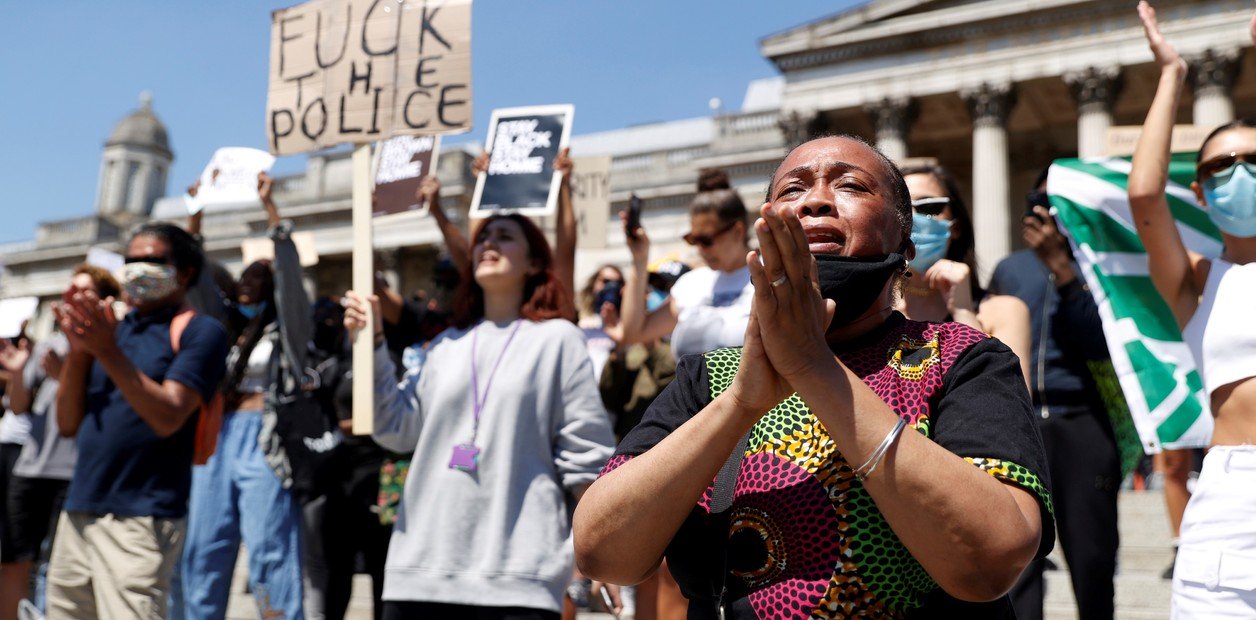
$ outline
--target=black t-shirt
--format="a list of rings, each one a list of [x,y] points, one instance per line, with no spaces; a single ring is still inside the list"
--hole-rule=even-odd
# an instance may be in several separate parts
[[[712,610],[723,586],[728,589],[724,599],[732,618],[877,617],[902,618],[1012,618],[1008,597],[991,603],[963,603],[942,591],[900,542],[827,433],[796,394],[764,416],[752,429],[736,483],[732,508],[718,515],[708,512],[713,487],[708,489],[667,550],[668,566],[693,606]],[[1040,499],[1043,537],[1037,555],[1047,555],[1055,540],[1045,457],[1017,357],[1003,344],[963,325],[912,322],[895,313],[882,327],[837,351],[839,358],[917,431],[1003,482],[1023,488]],[[656,399],[640,424],[625,437],[606,472],[650,449],[703,408],[728,386],[738,367],[741,349],[723,349],[680,359],[674,382]]]

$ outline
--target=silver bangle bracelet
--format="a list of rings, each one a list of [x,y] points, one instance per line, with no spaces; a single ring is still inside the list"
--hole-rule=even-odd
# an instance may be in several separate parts
[[[900,417],[896,424],[877,448],[873,452],[864,464],[854,470],[854,474],[860,481],[864,481],[872,474],[901,433],[907,423],[906,418]]]

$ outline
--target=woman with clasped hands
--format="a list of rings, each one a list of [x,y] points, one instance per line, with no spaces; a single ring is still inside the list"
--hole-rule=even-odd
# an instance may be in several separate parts
[[[761,250],[747,254],[755,294],[744,346],[683,357],[674,380],[624,441],[598,481],[589,488],[573,519],[577,561],[585,575],[618,584],[637,583],[650,574],[664,556],[690,602],[690,618],[715,618],[721,605],[727,618],[881,617],[1002,618],[1012,614],[1006,594],[1029,561],[1052,549],[1053,525],[1044,456],[1017,358],[1004,344],[962,324],[911,322],[891,308],[910,256],[911,201],[899,170],[877,150],[854,137],[817,138],[794,149],[779,166],[755,227]]]

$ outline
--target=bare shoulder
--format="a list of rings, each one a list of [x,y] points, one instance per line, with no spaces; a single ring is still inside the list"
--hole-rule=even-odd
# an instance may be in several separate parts
[[[991,295],[983,299],[978,309],[978,319],[992,331],[999,326],[1010,326],[1023,322],[1027,328],[1030,318],[1028,306],[1020,299],[1011,295]]]

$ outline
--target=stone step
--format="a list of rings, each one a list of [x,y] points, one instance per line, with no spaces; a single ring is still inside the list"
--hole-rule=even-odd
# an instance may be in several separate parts
[[[1159,574],[1119,574],[1115,580],[1116,592],[1116,608],[1120,611],[1142,611],[1158,613],[1160,618],[1167,618],[1170,605],[1171,585],[1170,581],[1161,579]],[[1046,572],[1046,584],[1045,607],[1058,610],[1075,610],[1075,602],[1068,573],[1062,570]]]

